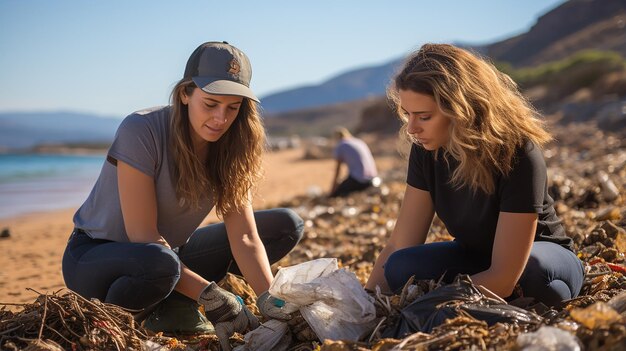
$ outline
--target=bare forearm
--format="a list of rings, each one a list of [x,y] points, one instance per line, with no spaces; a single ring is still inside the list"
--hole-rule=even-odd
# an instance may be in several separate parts
[[[387,293],[391,291],[389,287],[384,276],[384,269],[383,267],[386,262],[388,258],[396,249],[391,245],[387,245],[381,252],[375,262],[374,267],[366,284],[365,288],[370,290],[374,290],[377,285],[381,288],[381,291]]]
[[[511,295],[513,291],[515,285],[515,281],[513,281],[506,276],[506,274],[500,274],[490,269],[473,275],[470,277],[475,285],[481,285],[485,287],[502,298],[505,298]]]
[[[128,235],[130,242],[139,243],[157,243],[167,247],[171,249],[171,247],[167,241],[159,233],[153,232],[155,233],[128,233]]]
[[[335,172],[333,177],[332,182],[330,189],[330,192],[333,192],[335,189],[337,185],[337,181],[339,177],[341,164],[338,160],[335,168]]]
[[[518,213],[500,212],[496,232],[492,254],[491,266],[488,270],[478,273],[471,277],[476,284],[482,285],[504,299],[511,295],[515,285],[521,276],[528,260],[531,250],[537,225],[538,215],[535,213]]]
[[[175,288],[175,290],[188,297],[194,300],[198,300],[201,293],[209,284],[209,282],[196,273],[192,271],[187,267],[183,265],[180,278]]]
[[[267,290],[273,278],[265,249],[261,241],[258,236],[250,235],[243,235],[241,239],[231,242],[231,248],[235,259],[240,269],[246,280],[258,295]]]
[[[374,289],[378,284],[384,292],[391,292],[385,279],[383,267],[391,254],[398,250],[408,247],[420,245],[424,243],[431,223],[434,215],[434,211],[431,198],[428,192],[407,186],[407,190],[404,197],[399,216],[393,231],[385,247],[381,252],[375,263],[372,273],[366,285],[367,289]],[[415,208],[421,209],[417,214],[413,213]]]

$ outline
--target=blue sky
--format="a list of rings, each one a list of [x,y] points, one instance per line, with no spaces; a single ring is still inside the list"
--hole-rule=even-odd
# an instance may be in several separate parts
[[[543,14],[561,4],[565,0],[447,0],[433,1],[401,0],[397,1],[337,0],[302,1],[292,0],[263,1],[119,0],[0,0],[0,111],[49,111],[70,110],[119,117],[144,107],[167,104],[171,88],[182,75],[188,55],[203,41],[225,40],[240,48],[250,57],[253,67],[252,89],[260,96],[303,85],[316,84],[351,69],[380,64],[405,55],[425,42],[449,42],[488,43],[526,31]]]

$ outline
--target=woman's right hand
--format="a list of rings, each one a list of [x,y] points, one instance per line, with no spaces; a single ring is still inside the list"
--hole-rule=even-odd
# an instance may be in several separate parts
[[[285,301],[284,301],[273,296],[268,292],[270,291],[266,291],[257,298],[256,304],[260,312],[265,318],[270,319],[276,319],[285,321],[291,319],[290,315],[284,312]]]
[[[252,330],[259,326],[259,320],[248,309],[241,298],[219,287],[215,282],[211,282],[203,291],[197,301],[203,305],[206,317],[213,325],[223,350],[231,350],[229,338],[234,332],[243,333],[248,329]]]

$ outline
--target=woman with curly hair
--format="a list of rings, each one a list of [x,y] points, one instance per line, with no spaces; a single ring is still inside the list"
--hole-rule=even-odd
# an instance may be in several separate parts
[[[173,89],[169,106],[148,109],[130,114],[120,125],[99,177],[90,195],[74,216],[75,229],[70,237],[63,259],[63,273],[67,287],[88,298],[95,298],[127,308],[153,310],[144,323],[147,328],[157,331],[180,332],[209,332],[212,324],[225,349],[229,349],[228,337],[233,333],[256,327],[259,323],[238,297],[216,285],[228,272],[242,274],[259,296],[257,303],[263,315],[278,318],[289,318],[280,310],[280,303],[266,292],[273,278],[270,265],[285,256],[301,239],[303,222],[292,210],[276,209],[253,212],[251,204],[252,191],[260,176],[265,134],[257,108],[258,100],[250,89],[251,67],[246,54],[225,42],[209,42],[201,45],[190,55],[183,77]],[[198,228],[213,206],[224,222]],[[199,310],[200,303],[204,306],[204,317]]]
[[[398,292],[412,275],[417,279],[443,279],[449,283],[457,274],[470,274],[474,283],[484,287],[503,298],[511,297],[517,284],[522,294],[549,305],[554,305],[577,296],[582,286],[584,272],[582,263],[572,251],[572,240],[566,235],[553,207],[553,199],[548,195],[546,166],[540,147],[551,139],[538,114],[521,94],[513,81],[488,62],[465,50],[447,44],[428,44],[409,57],[387,92],[404,124],[400,133],[411,141],[406,190],[397,222],[389,240],[377,259],[365,288],[372,289],[378,286]],[[447,242],[425,243],[435,213],[455,240]]]

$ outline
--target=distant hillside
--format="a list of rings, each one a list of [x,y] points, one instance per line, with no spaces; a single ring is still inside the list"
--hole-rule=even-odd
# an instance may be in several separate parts
[[[111,141],[118,126],[122,119],[117,118],[101,117],[96,115],[71,112],[17,112],[13,113],[0,113],[0,150],[32,148],[36,145],[58,143],[106,143]]]
[[[626,0],[570,0],[541,16],[528,32],[496,43],[481,45],[471,45],[456,44],[488,56],[518,80],[534,102],[543,110],[552,113],[559,111],[566,102],[564,121],[596,118],[599,112],[607,128],[623,125],[626,118],[618,114],[626,96],[622,93],[626,74],[614,67],[610,54],[599,54],[599,61],[584,54],[577,56],[579,52],[591,49],[601,52],[611,50],[626,58]],[[333,118],[337,118],[336,123],[358,125],[357,129],[366,132],[380,129],[393,130],[395,121],[390,125],[384,125],[392,116],[382,97],[393,74],[404,58],[400,58],[383,65],[348,72],[319,85],[290,90],[262,98],[270,132],[285,130],[290,123],[301,125],[305,121],[310,128],[317,129],[314,115],[326,126],[332,125]],[[350,110],[350,116],[339,116],[336,105],[342,103],[344,109]],[[355,113],[362,115],[363,122],[352,120]],[[355,101],[354,110],[346,107],[350,105],[349,101]],[[269,123],[274,117],[282,122],[276,124]],[[358,94],[361,99],[368,98],[369,104],[359,100]],[[326,114],[323,105],[329,105]],[[581,111],[572,117],[572,111]],[[363,79],[363,77],[376,77],[376,79]],[[536,78],[544,81],[531,81]],[[374,97],[377,91],[379,100]],[[366,88],[365,83],[373,85]],[[552,76],[553,72],[562,72]]]
[[[626,0],[570,0],[541,16],[528,32],[496,43],[470,46],[461,44],[456,44],[485,54],[495,61],[504,61],[516,67],[535,65],[565,58],[581,50],[591,49],[616,51],[626,58]],[[356,100],[374,96],[383,95],[391,77],[404,58],[396,58],[385,64],[350,71],[317,85],[292,89],[261,97],[262,104],[268,118],[272,118],[281,112],[292,111]]]
[[[291,110],[303,109],[360,99],[372,96],[379,96],[384,94],[389,79],[403,59],[396,59],[386,64],[353,70],[340,75],[318,85],[301,87],[265,96],[261,98],[263,108],[270,119],[274,114]]]
[[[322,106],[283,113],[279,114],[272,118],[265,119],[264,123],[271,136],[289,136],[295,134],[301,136],[330,136],[334,128],[340,125],[353,130],[360,124],[361,111],[369,105],[380,97],[372,99],[363,99],[355,101]]]
[[[563,59],[583,49],[591,49],[615,51],[626,57],[626,0],[570,0],[540,17],[532,28],[527,32],[511,38],[486,46],[484,53],[495,61],[504,61],[518,67],[535,65],[551,61]]]

